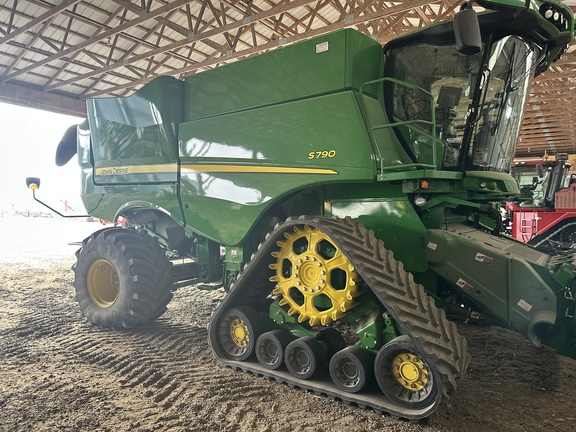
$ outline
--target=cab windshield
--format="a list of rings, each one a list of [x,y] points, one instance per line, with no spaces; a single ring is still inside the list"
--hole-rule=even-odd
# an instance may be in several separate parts
[[[437,45],[422,43],[391,49],[386,54],[386,75],[398,80],[414,84],[432,94],[434,105],[425,93],[398,83],[388,84],[385,96],[387,107],[395,121],[432,121],[432,108],[435,113],[437,137],[444,146],[442,168],[449,170],[480,170],[506,172],[510,169],[538,54],[533,46],[516,36],[508,36],[491,44],[488,55],[481,53],[469,56],[461,54],[456,50],[453,44]],[[416,162],[430,163],[419,159],[417,140],[411,141],[410,137],[416,135],[412,132],[401,135],[407,152]],[[421,123],[413,123],[409,128],[416,132],[420,130],[431,133],[432,126]]]

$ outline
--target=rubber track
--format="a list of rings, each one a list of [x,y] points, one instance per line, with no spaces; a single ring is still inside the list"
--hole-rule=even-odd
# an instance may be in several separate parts
[[[214,311],[208,327],[209,342],[215,357],[228,366],[266,377],[363,407],[386,413],[396,417],[414,420],[431,416],[456,388],[457,382],[464,374],[469,362],[465,338],[458,334],[455,324],[447,320],[444,311],[436,307],[421,285],[415,283],[411,274],[405,271],[402,264],[393,257],[393,253],[385,248],[381,240],[376,239],[373,232],[349,218],[344,219],[303,216],[289,219],[275,227],[248,262],[227,295]],[[340,248],[375,295],[405,333],[410,336],[426,361],[437,371],[442,391],[429,406],[419,409],[411,409],[393,404],[382,394],[351,394],[340,391],[329,381],[300,380],[283,371],[271,371],[254,362],[241,362],[230,360],[218,343],[217,323],[222,312],[230,308],[243,304],[254,306],[271,292],[274,286],[268,279],[275,273],[267,267],[275,261],[270,253],[278,249],[276,241],[285,239],[283,234],[293,227],[307,225],[320,229]]]
[[[529,241],[527,243],[536,248],[539,248],[544,242],[549,241],[555,242],[553,241],[559,241],[552,238],[556,236],[564,229],[576,225],[573,221],[572,223],[567,223],[563,225],[556,227],[551,233],[552,229],[543,234],[538,235],[533,238]]]

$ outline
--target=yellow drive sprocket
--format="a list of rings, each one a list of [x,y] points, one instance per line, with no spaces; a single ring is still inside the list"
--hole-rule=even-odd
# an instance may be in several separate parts
[[[358,285],[361,279],[349,261],[339,248],[335,246],[328,236],[318,229],[306,225],[303,229],[295,226],[292,232],[287,232],[283,235],[287,240],[276,242],[281,250],[271,253],[277,262],[269,266],[277,273],[269,279],[277,284],[274,293],[281,295],[280,305],[289,307],[288,314],[293,315],[298,314],[298,322],[304,322],[308,320],[310,325],[322,324],[327,325],[339,319],[355,306],[354,298],[359,294]]]

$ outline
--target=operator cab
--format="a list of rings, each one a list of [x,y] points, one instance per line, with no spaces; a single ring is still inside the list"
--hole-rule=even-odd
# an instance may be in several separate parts
[[[568,174],[571,167],[571,164],[567,162],[569,155],[561,153],[561,154],[556,155],[556,163],[553,168],[549,168],[545,174],[542,185],[543,193],[543,199],[542,206],[554,207],[556,193],[567,186],[565,186],[566,178],[571,178]]]
[[[478,15],[482,45],[479,51],[470,50],[461,52],[457,48],[458,37],[454,33],[453,23],[435,26],[392,41],[384,47],[385,61],[385,77],[393,78],[384,85],[384,98],[387,111],[392,121],[402,124],[394,128],[408,155],[417,163],[430,164],[430,152],[422,151],[422,135],[435,135],[436,145],[442,147],[442,155],[437,151],[439,169],[457,171],[483,171],[506,172],[510,170],[533,76],[547,68],[552,59],[551,44],[542,45],[537,34],[542,24],[534,15],[535,11],[505,11]]]

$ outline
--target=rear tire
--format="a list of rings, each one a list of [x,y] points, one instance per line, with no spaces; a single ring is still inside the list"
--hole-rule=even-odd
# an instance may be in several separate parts
[[[115,328],[130,328],[150,322],[164,313],[172,295],[171,264],[166,257],[164,251],[156,240],[145,233],[129,229],[110,228],[97,232],[87,239],[76,254],[77,261],[73,268],[75,275],[74,284],[77,299],[81,312],[89,322],[98,325]]]

